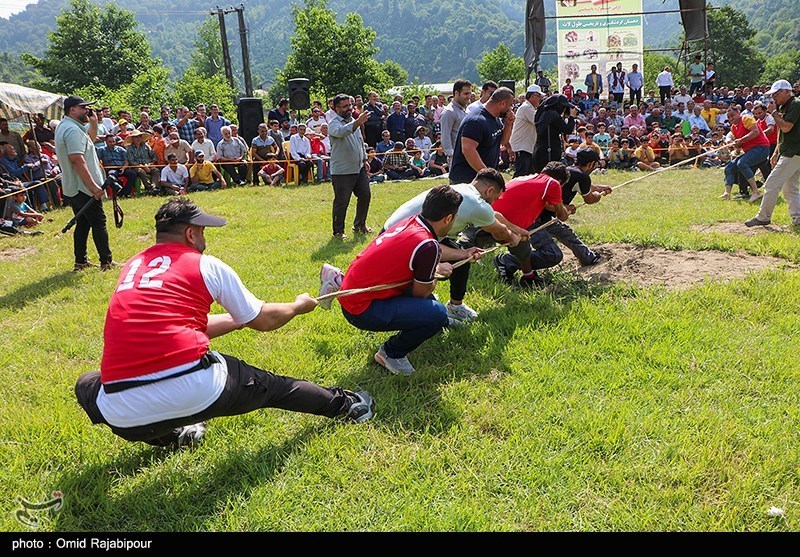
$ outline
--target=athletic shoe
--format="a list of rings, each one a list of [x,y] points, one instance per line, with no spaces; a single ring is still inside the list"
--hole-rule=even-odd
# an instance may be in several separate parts
[[[592,266],[597,264],[601,262],[602,261],[602,257],[601,256],[597,254],[593,254],[593,258],[585,262],[581,262],[581,266]]]
[[[78,272],[85,269],[90,268],[95,268],[100,266],[96,264],[88,261],[87,261],[83,263],[75,263],[73,270],[73,272]]]
[[[454,328],[465,327],[469,326],[469,322],[467,321],[463,321],[455,318],[451,316],[448,316],[448,328]]]
[[[116,267],[123,267],[120,263],[113,261],[109,263],[105,263],[100,266],[101,271],[106,271],[111,270]]]
[[[344,417],[357,423],[361,423],[370,419],[374,416],[375,406],[374,398],[366,391],[356,392],[345,390],[345,393],[351,401],[351,403]]]
[[[343,240],[347,239],[347,235],[342,232],[338,232],[333,234],[333,238],[339,240]]]
[[[478,313],[465,304],[455,305],[448,301],[446,305],[445,305],[448,317],[459,321],[468,322],[478,318]]]
[[[372,233],[372,228],[365,226],[355,227],[354,225],[353,230],[356,234],[366,235]]]
[[[194,424],[185,426],[178,428],[174,432],[176,436],[174,443],[174,448],[195,447],[199,445],[206,432],[206,421]]]
[[[509,285],[513,285],[513,273],[509,273],[509,272],[505,264],[503,263],[501,254],[494,257],[494,264],[498,272],[500,279],[504,282]]]
[[[321,285],[320,289],[319,296],[323,296],[340,290],[343,278],[343,272],[338,268],[326,263],[322,267],[320,274]],[[318,305],[323,309],[329,310],[333,301],[333,298],[320,301]]]
[[[396,375],[400,375],[409,376],[416,371],[409,361],[407,357],[397,358],[390,358],[386,353],[383,345],[382,344],[374,357],[376,362],[383,366],[392,373]]]
[[[771,224],[771,220],[764,221],[760,220],[755,217],[751,219],[750,219],[744,223],[747,227],[764,226],[770,225]]]
[[[522,276],[517,283],[520,288],[527,289],[536,289],[543,288],[545,285],[544,281],[534,270],[533,277],[528,277]]]

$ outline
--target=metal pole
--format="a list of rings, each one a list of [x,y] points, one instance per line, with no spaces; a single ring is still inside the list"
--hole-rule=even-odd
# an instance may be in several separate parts
[[[239,29],[242,52],[243,68],[245,83],[245,92],[247,97],[253,97],[253,90],[249,59],[249,52],[247,40],[247,32],[244,19],[244,5],[240,3],[240,6],[236,9],[238,17]]]
[[[224,17],[225,13],[218,5],[216,9],[211,11],[212,15],[216,14],[219,18],[219,23],[223,54],[223,58],[227,80],[231,87],[235,89],[233,78],[231,61]]]

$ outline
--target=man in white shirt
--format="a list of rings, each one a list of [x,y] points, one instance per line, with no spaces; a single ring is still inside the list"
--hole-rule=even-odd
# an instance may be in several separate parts
[[[665,66],[664,70],[660,73],[658,75],[656,79],[656,83],[659,88],[660,100],[663,105],[666,100],[671,98],[671,94],[674,83],[672,75],[669,66]]]
[[[190,176],[186,166],[177,162],[177,153],[170,153],[167,157],[168,164],[162,169],[160,177],[159,185],[165,193],[175,194],[184,193],[188,189],[190,182]]]
[[[305,136],[306,130],[306,125],[302,123],[298,125],[298,133],[291,136],[290,141],[290,155],[293,163],[298,166],[299,178],[298,183],[302,184],[307,182],[307,176],[310,169],[314,166],[314,162],[311,157],[311,147],[309,139]]]
[[[468,105],[466,111],[469,114],[482,109],[492,94],[499,86],[493,81],[487,81],[482,85],[480,98]]]
[[[320,128],[323,123],[329,123],[325,116],[322,112],[321,108],[314,107],[312,110],[312,117],[307,120],[305,124],[307,128],[313,131],[314,133],[318,133]]]
[[[203,151],[206,161],[213,162],[216,160],[216,150],[214,144],[206,138],[206,131],[204,127],[199,127],[194,131],[195,141],[191,144],[192,151]]]
[[[514,163],[515,177],[531,174],[533,169],[533,153],[537,137],[536,127],[534,121],[536,110],[543,98],[541,87],[535,84],[528,87],[525,96],[525,100],[517,110],[509,141],[512,148],[516,155]]]
[[[678,103],[683,103],[685,107],[693,99],[691,95],[687,94],[687,89],[685,85],[681,85],[679,88],[679,93],[675,95],[672,99],[673,104]]]

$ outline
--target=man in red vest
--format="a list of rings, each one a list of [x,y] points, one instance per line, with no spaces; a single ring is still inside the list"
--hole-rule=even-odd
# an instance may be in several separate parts
[[[300,294],[292,303],[264,303],[245,287],[233,269],[215,257],[203,254],[206,246],[204,227],[220,227],[227,221],[204,213],[186,197],[175,197],[163,204],[156,214],[156,244],[131,258],[124,266],[108,307],[104,331],[104,346],[100,370],[81,374],[75,387],[76,396],[93,423],[106,423],[114,433],[130,441],[143,441],[152,445],[181,447],[197,444],[205,433],[205,419],[242,414],[261,408],[273,407],[331,417],[343,417],[359,422],[372,418],[374,403],[369,393],[330,388],[264,371],[236,358],[209,350],[209,339],[246,327],[261,331],[276,330],[296,316],[312,311],[318,303],[307,294]],[[214,300],[224,307],[229,313],[208,314]]]
[[[381,285],[398,284],[394,288],[374,291],[339,298],[344,317],[358,329],[373,331],[400,331],[382,345],[375,355],[375,360],[394,374],[411,375],[416,371],[406,356],[428,339],[434,336],[450,323],[445,306],[433,297],[437,274],[448,278],[452,272],[452,264],[440,263],[441,248],[437,238],[446,236],[452,227],[462,199],[462,195],[449,186],[441,185],[431,189],[424,200],[421,212],[401,220],[378,237],[357,256],[346,272],[341,286],[342,290],[366,288]]]
[[[763,194],[758,189],[754,171],[769,158],[769,140],[758,125],[755,118],[750,115],[742,115],[738,107],[732,105],[727,111],[727,116],[731,126],[731,132],[735,139],[735,146],[742,149],[743,154],[729,162],[725,168],[725,191],[722,195],[721,199],[730,199],[730,194],[738,172],[745,178],[751,189],[752,194],[748,201],[753,202],[761,198]]]

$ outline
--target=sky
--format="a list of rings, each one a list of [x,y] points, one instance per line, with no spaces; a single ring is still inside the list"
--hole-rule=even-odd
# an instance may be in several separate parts
[[[37,3],[37,0],[0,0],[0,17],[8,19],[12,15],[23,11],[28,4],[33,4]]]

